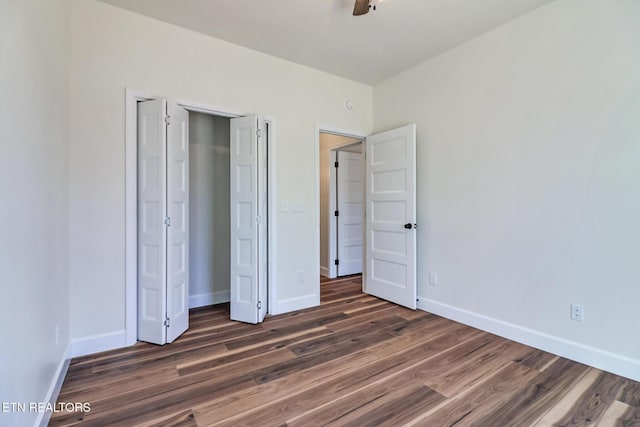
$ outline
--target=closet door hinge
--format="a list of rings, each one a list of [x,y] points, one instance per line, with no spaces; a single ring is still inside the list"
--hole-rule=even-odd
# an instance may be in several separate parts
[[[169,227],[171,224],[171,218],[169,217],[165,217],[163,221],[164,225],[167,227]]]
[[[171,117],[170,115],[166,115],[165,117],[164,115],[164,120],[166,125],[170,125],[171,123]]]
[[[339,216],[339,212],[337,209],[334,213],[334,214],[337,218]]]
[[[336,259],[334,262],[334,263],[336,266],[339,265],[339,259]]]
[[[257,309],[261,309],[261,301],[258,301],[257,305]]]
[[[337,161],[335,162],[334,163],[334,167],[337,168],[339,167],[339,162]]]
[[[260,138],[262,137],[262,129],[257,129],[256,132],[257,137]]]
[[[262,221],[262,216],[256,216],[256,222],[257,224],[261,224],[263,220]]]
[[[170,319],[167,315],[164,320],[163,325],[166,327],[170,327]]]

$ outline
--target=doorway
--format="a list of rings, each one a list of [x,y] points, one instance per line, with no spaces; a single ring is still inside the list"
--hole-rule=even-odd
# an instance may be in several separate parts
[[[347,243],[348,248],[349,243],[345,232],[339,233],[340,219],[346,220],[350,215],[343,208],[343,214],[341,219],[338,207],[340,200],[338,192],[338,178],[340,166],[340,151],[345,159],[352,153],[357,155],[362,153],[362,139],[357,137],[338,134],[325,131],[319,131],[319,156],[320,200],[319,206],[320,228],[320,275],[329,278],[335,278],[341,275],[339,265],[341,261],[338,252],[339,243]],[[363,212],[361,207],[356,209],[356,223],[358,216],[361,222]],[[359,272],[362,272],[361,257]],[[347,162],[343,162],[343,166],[348,167]],[[351,226],[350,234],[355,232]],[[360,194],[364,195],[363,187]],[[360,227],[360,237],[363,231]],[[339,240],[342,235],[343,241]],[[343,169],[347,175],[347,170]],[[355,192],[359,192],[356,187]]]
[[[189,309],[229,302],[230,298],[230,177],[229,161],[230,145],[230,118],[216,115],[190,111],[189,116],[189,283]]]
[[[330,222],[331,215],[334,211],[325,207],[330,204],[329,190],[322,192],[322,182],[327,182],[325,166],[328,160],[322,155],[334,149],[339,159],[339,147],[363,140],[364,183],[363,212],[364,222],[362,244],[363,251],[362,264],[363,292],[416,310],[417,292],[417,267],[416,168],[416,128],[415,123],[361,138],[353,137],[355,141],[341,140],[327,150],[323,150],[322,140],[326,138],[335,140],[349,135],[318,129],[318,179],[320,190],[320,252],[319,269],[321,277],[338,277],[338,271],[325,254],[332,255],[327,234],[322,232]],[[322,220],[325,215],[326,223]]]

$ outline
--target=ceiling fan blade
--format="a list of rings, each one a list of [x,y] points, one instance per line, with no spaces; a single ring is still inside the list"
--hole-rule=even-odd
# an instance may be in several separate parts
[[[369,5],[369,0],[355,0],[355,2],[353,14],[354,16],[358,16],[363,15],[368,13],[370,8]]]

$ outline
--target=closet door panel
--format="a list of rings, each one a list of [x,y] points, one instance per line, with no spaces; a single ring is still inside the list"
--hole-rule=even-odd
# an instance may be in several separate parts
[[[167,243],[165,226],[166,210],[166,180],[167,176],[166,163],[166,100],[152,100],[138,103],[138,202],[137,206],[138,218],[138,339],[157,344],[164,344],[166,340],[166,329],[164,325],[166,310],[166,267]]]
[[[259,219],[258,214],[258,155],[257,150],[258,138],[257,134],[258,126],[257,117],[253,116],[230,119],[230,230],[231,234],[230,255],[230,309],[231,319],[251,323],[258,323],[258,232],[257,228]]]
[[[167,127],[167,206],[170,222],[167,231],[167,312],[168,319],[167,332],[167,342],[172,342],[188,328],[189,314],[188,308],[189,260],[189,125],[188,111],[169,100],[168,107],[169,122]]]

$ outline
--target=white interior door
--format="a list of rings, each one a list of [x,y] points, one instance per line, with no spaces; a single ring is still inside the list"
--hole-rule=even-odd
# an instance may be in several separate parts
[[[138,102],[138,299],[138,339],[160,345],[173,341],[188,328],[188,127],[188,112],[174,104],[163,99]]]
[[[261,220],[258,207],[258,118],[254,116],[235,118],[230,120],[230,218],[231,222],[230,285],[230,316],[232,320],[254,323],[259,323],[259,270],[258,225]]]
[[[268,130],[264,121],[259,119],[258,123],[261,130],[258,140],[258,225],[258,261],[259,265],[258,278],[258,322],[262,322],[267,314],[268,256],[268,151],[267,147],[269,142],[268,137]]]
[[[337,257],[339,261],[337,266],[338,276],[342,276],[360,273],[362,272],[362,257],[363,215],[364,179],[362,153],[358,153],[343,151],[337,151],[337,158],[338,166],[337,171],[337,209],[338,213],[337,219]]]
[[[138,339],[157,344],[164,344],[166,340],[166,329],[164,325],[166,310],[166,269],[167,235],[164,222],[167,215],[165,186],[166,180],[166,100],[153,100],[138,103],[138,201],[137,205],[138,221]]]
[[[377,134],[366,138],[366,241],[365,247],[366,269],[364,276],[364,292],[412,309],[416,308],[417,291],[416,286],[416,167],[415,157],[416,143],[416,125],[409,125],[404,127]]]
[[[188,328],[189,320],[188,302],[189,264],[189,138],[189,116],[186,110],[169,101],[167,105],[168,112],[167,139],[167,206],[169,221],[167,232],[167,342],[172,342]]]

